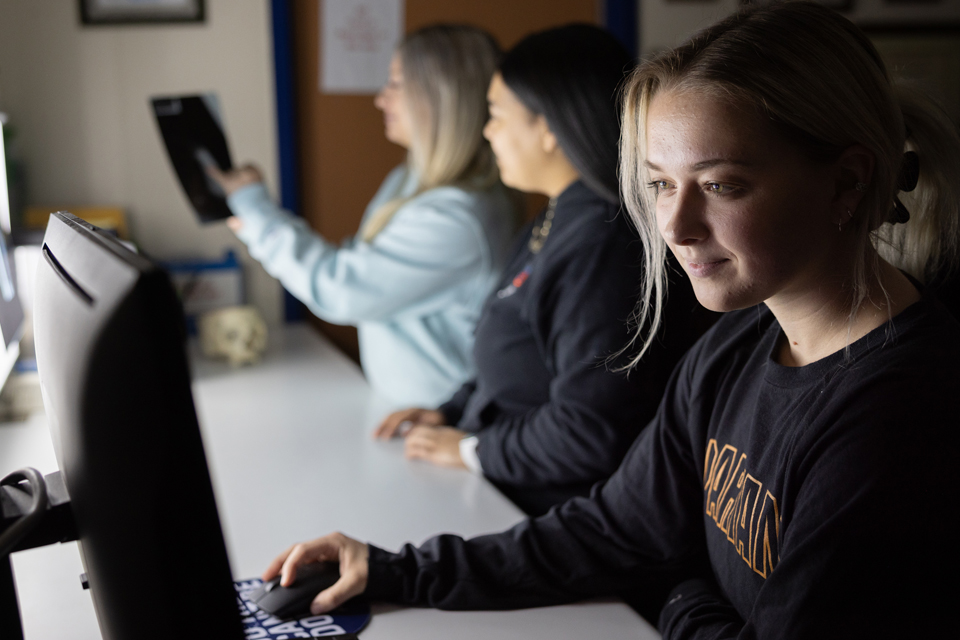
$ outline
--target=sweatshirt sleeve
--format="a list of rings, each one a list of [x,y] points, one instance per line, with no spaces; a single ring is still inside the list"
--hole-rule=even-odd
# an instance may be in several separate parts
[[[652,418],[671,368],[665,367],[656,384],[647,384],[642,374],[619,371],[607,359],[624,347],[630,339],[629,322],[641,279],[638,250],[625,247],[627,241],[616,239],[616,243],[599,244],[556,259],[554,276],[541,285],[528,314],[551,376],[547,402],[523,415],[501,415],[478,431],[478,453],[485,475],[496,482],[527,487],[535,487],[592,483],[613,473],[638,433]]]
[[[714,581],[707,579],[698,578],[685,581],[672,590],[661,613],[658,626],[663,638],[675,640],[682,638],[689,640],[697,638],[736,638],[743,627],[743,621],[732,604],[724,596]]]
[[[316,314],[331,322],[346,324],[391,318],[406,313],[421,315],[443,308],[464,293],[458,286],[475,277],[490,258],[483,230],[471,211],[476,195],[457,189],[445,189],[443,193],[427,193],[401,207],[387,226],[370,243],[355,241],[336,247],[310,229],[304,220],[281,209],[270,199],[263,184],[253,184],[236,191],[227,199],[232,212],[244,222],[238,236],[264,268]]]
[[[589,498],[575,498],[539,518],[527,520],[504,532],[466,540],[452,535],[437,536],[418,547],[406,545],[396,554],[371,546],[367,594],[371,599],[446,609],[506,609],[552,605],[595,596],[608,596],[643,586],[648,593],[665,594],[675,585],[689,578],[702,577],[709,571],[703,552],[703,524],[699,517],[700,486],[689,455],[684,452],[684,440],[661,428],[661,419],[672,412],[661,408],[661,417],[637,439],[618,471],[605,485],[597,485]],[[686,403],[679,399],[674,408],[683,412]]]

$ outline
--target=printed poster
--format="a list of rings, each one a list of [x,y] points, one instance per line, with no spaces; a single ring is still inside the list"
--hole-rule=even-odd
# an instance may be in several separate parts
[[[321,0],[320,23],[320,89],[322,93],[340,94],[371,95],[377,93],[387,80],[390,60],[404,33],[404,0]]]

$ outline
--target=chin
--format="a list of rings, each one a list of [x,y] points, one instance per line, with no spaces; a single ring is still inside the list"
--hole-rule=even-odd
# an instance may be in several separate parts
[[[516,182],[508,171],[505,171],[503,167],[498,164],[498,168],[501,182],[507,187],[521,191],[527,191],[522,186]]]
[[[388,130],[385,136],[388,141],[401,147],[405,149],[409,149],[409,143],[403,136],[393,133]]]
[[[724,291],[709,290],[705,290],[694,285],[694,293],[699,303],[705,308],[711,311],[723,313],[748,308],[756,305],[764,300],[755,300],[753,296]]]
[[[738,307],[725,304],[712,299],[704,299],[698,296],[697,298],[699,303],[707,310],[721,313],[736,310]]]

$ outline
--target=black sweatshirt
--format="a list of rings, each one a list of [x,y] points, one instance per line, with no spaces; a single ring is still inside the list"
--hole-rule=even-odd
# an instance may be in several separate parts
[[[639,432],[651,420],[674,365],[702,333],[703,314],[685,277],[675,273],[669,310],[661,340],[628,377],[605,360],[626,346],[632,336],[628,321],[637,303],[642,273],[642,246],[622,211],[589,190],[582,182],[575,182],[558,197],[550,232],[538,255],[529,250],[530,227],[522,232],[501,283],[489,298],[477,326],[474,353],[478,375],[440,408],[448,423],[478,435],[478,454],[485,475],[530,513],[544,513],[551,505],[577,494],[587,495],[591,484],[613,473]]]
[[[727,314],[691,351],[674,373],[654,423],[642,433],[615,475],[588,498],[576,498],[540,518],[528,520],[503,533],[465,540],[443,535],[394,555],[371,546],[368,594],[371,598],[453,609],[517,608],[553,604],[640,587],[654,592],[674,589],[659,619],[664,638],[956,638],[958,589],[957,506],[960,502],[960,466],[957,462],[960,424],[960,325],[933,299],[925,297],[892,320],[838,353],[802,368],[784,367],[772,359],[784,334],[765,306]]]

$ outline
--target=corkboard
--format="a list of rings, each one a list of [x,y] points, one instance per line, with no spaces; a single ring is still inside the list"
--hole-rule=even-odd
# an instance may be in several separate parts
[[[319,91],[319,0],[294,0],[293,13],[298,137],[300,169],[301,213],[311,225],[330,241],[337,242],[356,233],[364,208],[389,170],[404,160],[405,151],[384,139],[382,115],[373,105],[373,96],[326,95]],[[571,22],[599,23],[601,0],[406,0],[406,30],[410,31],[435,22],[457,22],[474,24],[490,31],[506,50],[528,33]],[[340,348],[356,359],[358,352],[355,330],[351,327],[340,327],[312,319]],[[530,208],[538,208],[543,199],[531,199]]]

